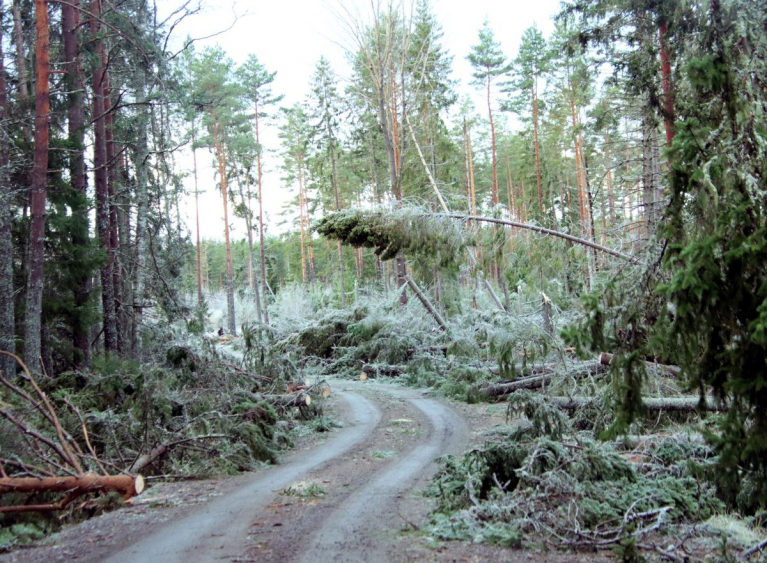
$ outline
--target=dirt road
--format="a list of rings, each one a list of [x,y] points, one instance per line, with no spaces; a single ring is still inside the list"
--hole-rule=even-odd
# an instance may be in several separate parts
[[[60,534],[59,545],[21,551],[1,557],[0,561],[24,562],[70,560],[118,563],[198,563],[260,561],[288,561],[320,563],[327,561],[394,561],[402,558],[402,528],[416,528],[428,512],[428,502],[418,493],[429,481],[437,456],[464,449],[468,433],[462,417],[442,403],[413,390],[370,382],[337,384],[334,416],[345,421],[345,427],[331,434],[328,439],[305,450],[290,453],[282,464],[247,476],[241,476],[218,497],[168,517],[167,521],[141,525],[142,516],[133,517],[124,509],[102,517],[110,532],[98,532],[100,517]],[[305,496],[284,494],[295,482],[314,484],[319,496]]]

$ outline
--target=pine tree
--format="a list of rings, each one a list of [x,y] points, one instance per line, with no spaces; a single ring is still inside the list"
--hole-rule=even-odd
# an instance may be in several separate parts
[[[467,57],[474,70],[472,84],[484,88],[486,93],[488,116],[490,125],[491,141],[492,188],[491,197],[491,204],[494,206],[499,203],[497,169],[496,135],[493,114],[492,85],[496,80],[505,76],[510,68],[506,57],[500,49],[500,44],[496,42],[488,21],[486,20],[479,32],[479,43],[472,47],[472,52]]]
[[[27,280],[27,295],[25,313],[25,342],[24,353],[25,361],[30,368],[36,371],[40,368],[42,319],[42,304],[44,285],[44,272],[46,199],[48,172],[49,126],[50,101],[49,84],[50,63],[49,52],[49,22],[47,0],[35,0],[35,28],[36,32],[35,51],[35,142],[33,171],[31,180],[30,201],[31,223],[29,249],[29,264]]]
[[[540,149],[540,109],[539,82],[542,76],[549,70],[551,59],[551,53],[545,39],[536,25],[524,31],[520,45],[518,55],[514,62],[512,80],[504,85],[504,91],[511,94],[511,99],[504,105],[504,109],[509,109],[521,114],[529,113],[532,123],[535,160],[535,174],[537,190],[537,205],[538,217],[541,218],[546,212],[543,195]]]
[[[253,105],[253,124],[257,149],[256,161],[259,210],[260,259],[264,319],[267,325],[269,320],[267,304],[267,290],[263,204],[263,149],[260,139],[260,125],[264,118],[270,118],[271,107],[283,99],[283,95],[273,95],[271,87],[277,72],[269,72],[258,60],[255,54],[251,54],[243,65],[237,69],[237,74],[245,91],[245,95]]]
[[[3,38],[2,34],[3,6],[0,0],[0,350],[15,353],[14,296],[13,272],[14,254],[12,239],[13,205],[13,192],[10,181],[9,161],[10,149],[10,134],[8,120],[8,94],[4,64],[2,42]],[[0,372],[7,377],[16,372],[16,367],[13,359],[4,355],[0,360]]]

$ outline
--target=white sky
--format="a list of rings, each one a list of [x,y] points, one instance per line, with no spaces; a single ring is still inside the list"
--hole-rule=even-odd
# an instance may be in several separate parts
[[[187,35],[202,37],[227,28],[234,19],[234,13],[243,14],[232,29],[216,37],[196,43],[198,48],[219,44],[237,64],[243,62],[250,53],[255,53],[268,70],[277,72],[273,88],[274,94],[285,94],[283,106],[290,106],[304,99],[309,91],[309,83],[318,59],[324,55],[342,79],[349,73],[343,48],[337,43],[345,43],[345,30],[337,15],[343,13],[340,0],[239,0],[233,5],[230,0],[219,2],[208,0],[208,6],[203,13],[188,19],[173,34],[179,41]],[[459,80],[458,95],[471,94],[480,110],[484,103],[469,85],[471,68],[465,57],[477,41],[478,32],[484,20],[488,20],[505,54],[511,58],[515,56],[523,31],[535,23],[548,38],[553,29],[551,18],[559,9],[559,0],[431,0],[431,7],[444,32],[442,44],[453,56],[453,78]],[[199,183],[202,194],[200,198],[202,238],[223,240],[223,203],[215,185],[212,155],[204,150],[198,150]],[[267,152],[264,158],[265,166],[264,189],[267,232],[277,233],[285,229],[277,224],[285,219],[279,216],[284,205],[295,193],[290,186],[284,186],[276,169],[280,164],[280,155]],[[343,0],[343,6],[369,20],[371,0]],[[262,140],[266,151],[279,149],[276,124],[266,127]],[[233,240],[242,239],[247,235],[244,220],[232,217],[230,205],[230,222]],[[160,15],[178,6],[181,0],[157,0]],[[193,230],[194,216],[193,198],[189,197],[185,206],[187,223]],[[191,157],[179,159],[180,166],[191,168]],[[191,194],[193,187],[191,172],[185,183]]]

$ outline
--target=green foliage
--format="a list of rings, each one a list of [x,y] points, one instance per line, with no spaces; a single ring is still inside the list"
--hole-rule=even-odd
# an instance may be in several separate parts
[[[767,348],[765,313],[767,300],[767,225],[765,218],[767,128],[763,109],[767,94],[763,86],[764,58],[767,42],[761,20],[762,3],[736,1],[710,4],[696,13],[670,10],[654,14],[675,29],[689,32],[682,44],[674,142],[669,153],[671,200],[661,235],[666,248],[660,272],[653,263],[638,286],[639,300],[615,316],[616,302],[628,300],[627,294],[608,289],[600,300],[587,303],[589,321],[581,328],[591,327],[590,345],[595,349],[607,341],[618,342],[622,351],[614,368],[616,389],[621,415],[614,430],[625,431],[630,423],[642,414],[640,397],[644,375],[643,359],[657,356],[682,366],[689,387],[705,394],[712,391],[730,407],[707,437],[718,453],[714,474],[720,496],[731,505],[752,511],[767,505]],[[744,504],[742,490],[747,487],[754,492]],[[639,85],[653,92],[647,81],[638,81]]]
[[[469,244],[455,227],[450,219],[445,218],[429,217],[425,214],[416,210],[400,209],[394,212],[386,211],[368,211],[356,209],[329,214],[316,223],[315,230],[321,234],[353,246],[373,248],[376,254],[383,260],[389,260],[395,257],[401,252],[414,259],[435,259],[441,268],[455,270],[464,247]]]
[[[41,526],[35,523],[18,523],[6,527],[0,525],[0,553],[22,545],[29,544],[44,537],[45,531]]]

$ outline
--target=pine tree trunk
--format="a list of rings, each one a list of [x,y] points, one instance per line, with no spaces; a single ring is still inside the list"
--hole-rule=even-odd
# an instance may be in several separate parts
[[[114,255],[110,242],[111,233],[107,170],[106,125],[104,89],[106,77],[105,59],[105,49],[103,39],[99,38],[95,43],[94,49],[97,66],[94,71],[92,88],[93,93],[94,147],[94,170],[96,201],[96,222],[99,245],[106,256],[107,262],[101,270],[101,284],[103,316],[104,352],[114,352],[118,350],[113,278]],[[93,15],[91,23],[92,31],[97,37],[100,33],[101,0],[91,0],[90,10]]]
[[[662,80],[663,102],[663,109],[667,147],[670,148],[672,144],[674,136],[674,122],[675,118],[674,99],[674,94],[672,84],[670,56],[669,58],[667,35],[668,29],[666,24],[662,23],[659,27],[659,38]]]
[[[10,185],[8,170],[10,149],[9,142],[9,137],[6,132],[8,112],[8,101],[2,45],[2,26],[0,26],[0,133],[0,201],[0,350],[15,353],[15,345],[13,267],[14,260],[12,240],[12,203],[13,191]],[[0,373],[9,378],[16,371],[15,360],[3,354],[0,358]],[[0,12],[4,9],[0,0]]]
[[[264,225],[262,168],[260,139],[258,102],[256,100],[254,104],[255,112],[255,125],[256,143],[258,147],[256,156],[257,164],[258,199],[259,203],[259,235],[260,257],[261,281],[261,290],[264,323],[268,326],[269,322],[266,273],[265,254],[265,236]]]
[[[149,121],[148,110],[144,107],[139,107],[140,120],[137,128],[136,147],[134,157],[136,184],[136,218],[134,267],[133,272],[133,305],[131,331],[131,351],[134,359],[141,360],[142,356],[142,344],[139,332],[143,321],[143,309],[145,301],[145,282],[146,278],[145,267],[146,257],[148,253],[148,236],[147,229],[149,205],[148,150],[148,125]],[[138,87],[138,99],[145,100],[146,94],[145,73],[138,79],[143,82]]]
[[[544,211],[543,207],[542,186],[540,163],[539,134],[539,125],[537,87],[537,76],[531,88],[532,94],[533,125],[534,137],[534,147],[536,167],[537,194],[538,200],[539,216],[542,217]]]
[[[246,224],[248,231],[249,257],[249,263],[251,274],[251,282],[254,294],[256,305],[257,318],[259,325],[263,323],[263,317],[260,292],[259,284],[259,280],[255,270],[255,255],[253,237],[253,230],[252,219],[253,217],[251,201],[251,188],[248,184],[248,190],[247,205],[243,200],[243,205],[246,205],[247,211],[247,220]]]
[[[197,287],[198,307],[202,308],[204,303],[202,288],[201,248],[199,204],[198,174],[194,130],[192,136],[193,164],[194,187],[195,207],[196,233],[196,279]],[[252,252],[252,243],[251,250]]]
[[[612,169],[610,155],[610,142],[609,133],[605,133],[605,147],[604,152],[605,158],[606,178],[608,202],[609,218],[609,224],[611,229],[615,229],[616,219],[614,193]]]
[[[326,125],[329,142],[329,154],[331,162],[331,178],[333,186],[336,211],[340,211],[341,207],[334,143],[335,143],[334,135],[330,123],[329,117],[326,117]],[[346,306],[345,281],[345,276],[343,250],[340,239],[337,243],[337,248],[339,263],[339,290],[341,297],[342,308]]]
[[[228,200],[227,187],[226,164],[224,150],[217,120],[213,114],[213,126],[215,145],[223,203],[224,215],[225,248],[226,256],[226,279],[227,313],[228,330],[231,335],[236,335],[236,323],[235,312],[233,268],[228,218]]]
[[[27,72],[26,65],[26,59],[24,49],[23,31],[22,26],[20,0],[13,0],[12,8],[14,25],[14,39],[16,51],[16,62],[19,85],[18,83],[20,101],[24,102],[29,95]],[[25,139],[28,135],[28,131],[25,126]]]
[[[297,161],[298,172],[299,194],[300,228],[300,244],[302,271],[302,281],[304,286],[307,286],[308,276],[307,263],[306,240],[304,205],[304,190],[302,157],[298,154]]]
[[[34,160],[31,182],[30,199],[31,222],[29,250],[29,265],[27,283],[25,338],[25,361],[30,368],[36,371],[41,353],[41,327],[42,302],[44,283],[44,260],[46,199],[48,160],[50,103],[49,90],[49,24],[47,0],[35,0],[35,27],[36,33],[35,50],[36,70],[35,89],[35,137]]]
[[[72,210],[72,243],[77,247],[85,247],[89,240],[89,212],[86,199],[87,189],[84,156],[85,145],[84,94],[84,81],[78,31],[80,26],[80,0],[73,0],[72,4],[62,4],[62,30],[66,72],[65,79],[68,103],[68,133],[70,146],[69,167],[70,180],[72,187],[84,196]],[[91,358],[89,328],[81,319],[85,316],[85,310],[89,304],[92,281],[89,272],[82,271],[76,275],[74,292],[75,316],[72,323],[73,343],[79,354],[74,363],[76,367],[88,367]]]
[[[119,257],[120,248],[119,243],[117,202],[117,162],[115,157],[114,128],[114,110],[111,99],[111,90],[108,72],[104,72],[105,149],[106,153],[107,186],[109,206],[109,245],[112,257],[112,281],[115,317],[115,326],[118,352],[122,355],[126,352],[124,312],[121,305],[123,301],[122,273]],[[106,53],[104,53],[104,69],[107,65]]]
[[[487,95],[487,100],[488,112],[491,135],[491,155],[492,177],[492,207],[496,206],[499,202],[497,171],[496,144],[496,137],[491,102],[491,84],[490,75],[488,74],[486,93]]]
[[[656,154],[657,140],[654,140],[657,133],[656,123],[653,109],[648,101],[643,111],[642,128],[642,191],[644,211],[645,233],[645,238],[649,240],[654,234],[656,228],[660,202],[656,200],[658,193],[657,183],[659,179],[656,173],[658,166],[656,162]]]

